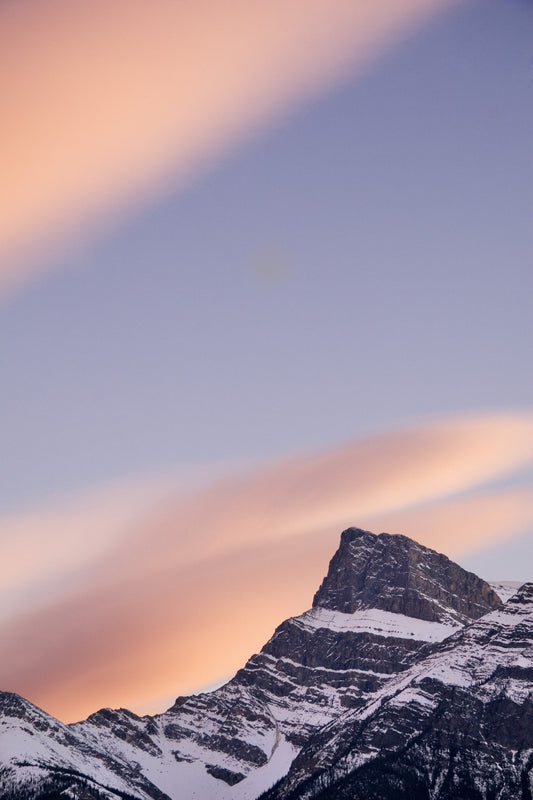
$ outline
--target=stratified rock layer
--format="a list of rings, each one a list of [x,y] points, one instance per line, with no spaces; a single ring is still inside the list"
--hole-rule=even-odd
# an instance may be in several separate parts
[[[423,660],[389,682],[356,711],[348,713],[310,739],[296,758],[288,774],[275,789],[264,796],[272,800],[447,800],[531,800],[533,788],[533,586],[525,584],[500,610],[489,613],[438,646]]]
[[[464,624],[478,618],[501,602],[489,585],[472,573],[465,570],[445,556],[423,546],[404,536],[383,533],[378,536],[355,527],[342,532],[340,545],[330,563],[328,574],[314,597],[313,607],[321,607],[348,613],[367,608],[379,609],[424,620]]]

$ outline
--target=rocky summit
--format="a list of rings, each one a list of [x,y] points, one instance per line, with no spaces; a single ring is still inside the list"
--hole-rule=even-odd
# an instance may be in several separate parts
[[[486,582],[462,568],[445,556],[425,547],[402,535],[375,534],[355,528],[350,528],[342,532],[340,546],[331,561],[328,573],[314,598],[313,607],[329,609],[351,614],[361,609],[372,608],[423,620],[462,625],[476,619],[500,603],[500,599]]]
[[[0,693],[0,797],[12,800],[51,800],[56,797],[155,800],[231,800],[329,798],[401,799],[532,800],[533,788],[533,584],[525,584],[504,604],[490,585],[445,557],[401,535],[379,534],[351,528],[342,533],[340,544],[309,611],[283,622],[263,648],[226,685],[210,693],[180,698],[162,715],[139,717],[130,711],[103,709],[79,724],[64,725],[15,695]]]
[[[527,583],[500,609],[489,613],[433,648],[426,657],[370,695],[358,710],[346,714],[316,734],[301,750],[284,779],[263,798],[291,800],[299,799],[404,800],[495,800],[530,799],[533,795],[533,583]]]

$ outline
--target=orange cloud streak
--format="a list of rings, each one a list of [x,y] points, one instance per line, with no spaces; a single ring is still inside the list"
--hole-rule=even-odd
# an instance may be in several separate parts
[[[307,607],[338,541],[339,530],[351,523],[408,534],[453,556],[519,532],[533,521],[532,495],[521,490],[453,498],[453,494],[505,474],[526,463],[533,449],[533,419],[503,415],[435,423],[373,438],[312,457],[289,460],[246,477],[224,480],[145,516],[130,532],[126,542],[78,575],[75,586],[66,575],[62,595],[45,603],[42,598],[24,613],[5,620],[1,627],[0,681],[3,686],[19,692],[64,718],[76,718],[103,704],[148,708],[150,699],[206,685],[235,670],[253,650],[259,648],[278,621]]]
[[[422,19],[455,0],[373,0],[372,4],[354,0],[273,0],[266,2],[198,0],[191,4],[169,0],[95,0],[89,3],[73,3],[69,0],[5,0],[0,6],[0,51],[3,55],[0,82],[0,149],[3,159],[0,186],[0,291],[44,267],[41,248],[68,235],[72,242],[93,225],[109,224],[109,216],[183,183],[198,169],[245,136],[271,123],[357,68],[362,67],[385,46]]]
[[[406,535],[433,549],[442,550],[450,557],[457,558],[476,551],[480,551],[502,540],[507,539],[532,527],[533,523],[533,487],[481,493],[457,499],[448,499],[414,508],[398,510],[392,513],[363,516],[360,523],[363,527],[367,526],[372,530],[389,530]],[[493,580],[505,580],[506,575],[490,575],[482,577]],[[524,565],[524,580],[531,580],[533,576],[528,573],[528,566]]]

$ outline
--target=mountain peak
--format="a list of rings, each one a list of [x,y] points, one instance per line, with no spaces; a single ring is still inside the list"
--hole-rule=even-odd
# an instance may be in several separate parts
[[[452,562],[448,557],[417,543],[403,535],[382,533],[378,535],[353,527],[343,531],[338,549],[330,563],[328,572],[314,598],[313,607],[351,613],[361,609],[373,608],[430,621],[465,624],[500,606],[502,601],[486,582]]]
[[[533,582],[527,582],[520,587],[517,591],[508,601],[509,604],[520,604],[526,606],[531,606],[533,611]]]

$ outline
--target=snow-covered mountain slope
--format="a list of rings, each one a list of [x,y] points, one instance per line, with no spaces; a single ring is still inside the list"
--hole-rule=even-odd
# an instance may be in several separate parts
[[[513,596],[520,589],[524,582],[514,581],[501,581],[497,582],[490,582],[491,587],[498,595],[503,602],[505,602]]]
[[[456,800],[460,798],[476,800],[530,800],[533,795],[533,582],[525,585],[499,610],[492,611],[438,645],[424,659],[391,680],[371,696],[361,708],[347,713],[311,738],[295,760],[288,774],[276,788],[267,794],[268,800],[325,800],[329,798],[357,800]]]
[[[40,796],[41,786],[67,786],[76,785],[83,779],[104,798],[129,797],[133,794],[136,798],[162,800],[163,795],[134,768],[134,762],[114,758],[98,743],[93,746],[65,725],[15,694],[0,691],[0,798],[32,796],[33,790]]]
[[[269,641],[230,682],[212,693],[180,699],[164,714],[143,718],[124,710],[101,710],[79,724],[64,726],[24,701],[24,713],[12,714],[6,702],[0,737],[0,776],[6,793],[12,784],[22,799],[26,779],[49,773],[76,782],[78,774],[87,776],[95,787],[107,787],[105,798],[127,792],[135,798],[219,800],[252,800],[287,772],[295,756],[319,730],[363,705],[370,692],[376,692],[424,658],[432,647],[482,615],[502,605],[500,599],[488,584],[443,556],[402,536],[376,535],[353,528],[345,531],[310,611],[282,623]]]

